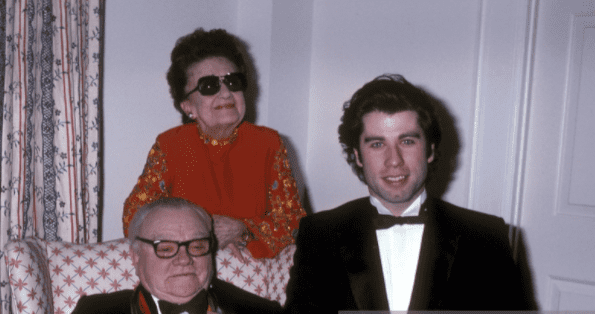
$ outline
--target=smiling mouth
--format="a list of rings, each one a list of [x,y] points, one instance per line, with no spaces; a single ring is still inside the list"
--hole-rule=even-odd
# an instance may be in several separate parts
[[[215,110],[227,109],[231,109],[235,107],[236,106],[232,103],[229,104],[221,105],[215,107]]]
[[[384,181],[385,180],[390,183],[399,183],[405,181],[405,179],[408,177],[404,175],[400,176],[392,176],[384,177]]]

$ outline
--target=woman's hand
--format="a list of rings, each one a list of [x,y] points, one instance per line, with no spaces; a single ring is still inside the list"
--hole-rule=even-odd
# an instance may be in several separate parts
[[[234,256],[243,262],[246,262],[241,252],[244,245],[242,241],[242,235],[246,229],[246,227],[242,221],[225,216],[217,215],[213,215],[215,235],[218,241],[219,249],[229,248]]]
[[[230,243],[227,247],[231,250],[231,255],[238,259],[239,260],[243,263],[247,263],[246,257],[251,257],[251,255],[250,251],[243,246],[240,246],[234,243]]]

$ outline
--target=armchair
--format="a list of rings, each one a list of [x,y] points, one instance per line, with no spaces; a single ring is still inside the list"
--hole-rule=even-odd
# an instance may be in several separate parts
[[[75,244],[63,242],[49,242],[34,237],[9,242],[4,249],[4,259],[7,266],[12,296],[12,308],[14,313],[45,313],[70,314],[81,296],[118,291],[125,289],[133,289],[139,281],[132,263],[128,239],[123,239],[91,244]],[[233,257],[230,250],[222,250],[217,253],[216,260],[217,277],[248,291],[271,300],[277,300],[283,305],[285,301],[285,288],[289,279],[289,269],[292,265],[295,245],[290,245],[273,259],[251,259],[244,263]]]

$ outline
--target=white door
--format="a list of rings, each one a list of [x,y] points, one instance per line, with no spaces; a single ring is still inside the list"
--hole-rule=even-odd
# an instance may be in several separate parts
[[[532,268],[537,300],[541,310],[595,310],[595,1],[571,0],[544,0],[537,2],[534,29],[534,57],[529,104],[525,162],[522,170],[524,181],[521,190],[521,224],[528,248],[528,257]]]

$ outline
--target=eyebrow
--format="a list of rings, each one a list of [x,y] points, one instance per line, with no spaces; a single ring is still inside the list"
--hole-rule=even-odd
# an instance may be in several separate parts
[[[405,133],[398,136],[398,139],[411,138],[416,138],[420,139],[422,137],[420,132],[411,132],[409,133]],[[386,139],[382,136],[371,136],[369,137],[365,137],[364,139],[364,143],[367,143],[375,141],[383,141]]]
[[[376,136],[370,136],[372,137],[368,137],[364,138],[364,143],[367,143],[375,141],[382,141],[386,139],[384,137]]]
[[[177,237],[170,234],[162,234],[158,233],[153,235],[155,237],[155,241],[159,240],[164,241],[180,241],[171,239]],[[210,233],[194,233],[192,238],[190,239],[197,239],[201,238],[210,237]],[[144,238],[150,239],[150,237],[146,237]]]
[[[407,138],[411,137],[420,139],[421,137],[421,133],[417,132],[409,132],[411,133],[406,133],[399,135],[399,139]]]

